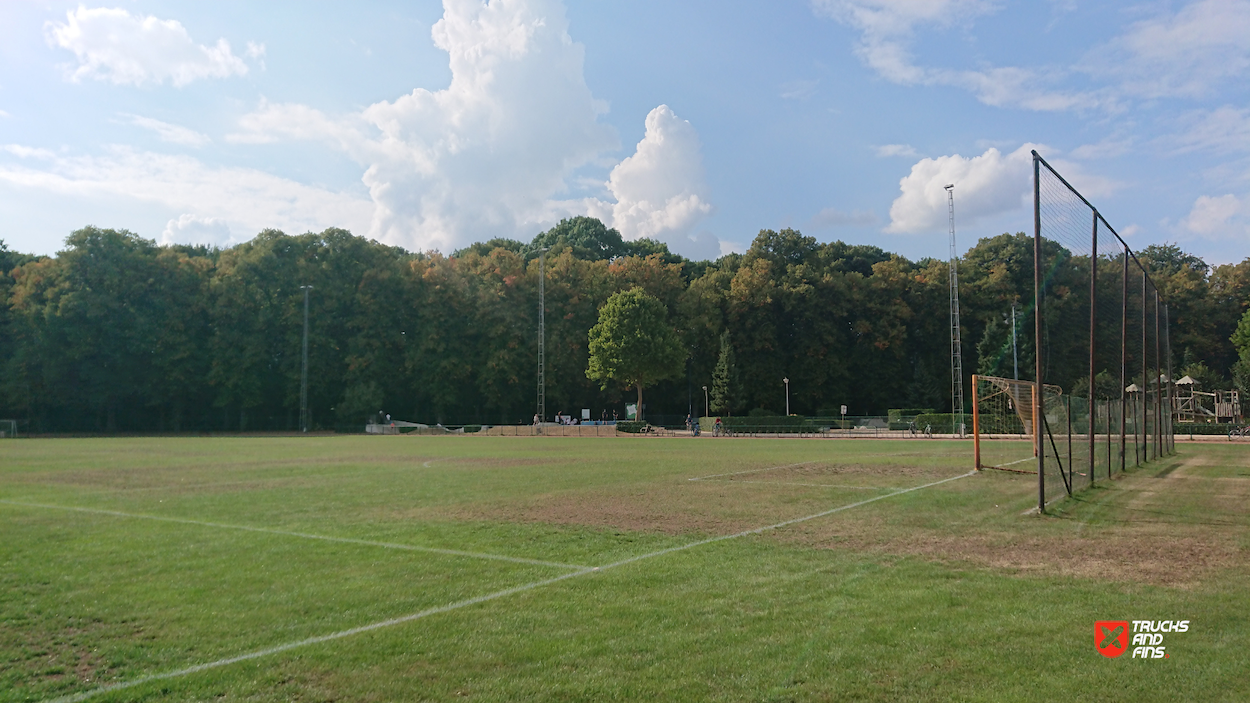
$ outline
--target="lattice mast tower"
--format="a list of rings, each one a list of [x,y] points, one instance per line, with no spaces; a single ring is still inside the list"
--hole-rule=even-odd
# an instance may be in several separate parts
[[[948,212],[950,239],[949,254],[950,317],[951,331],[952,412],[954,416],[954,430],[962,436],[964,432],[964,402],[960,324],[958,288],[957,256],[953,199],[953,183],[945,186],[948,196]]]
[[[539,302],[538,347],[537,387],[536,392],[536,414],[540,422],[545,422],[545,254],[548,248],[544,247],[540,251]]]

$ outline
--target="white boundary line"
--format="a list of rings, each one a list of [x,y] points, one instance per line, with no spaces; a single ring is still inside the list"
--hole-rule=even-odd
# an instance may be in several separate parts
[[[705,481],[733,484],[754,484],[767,485],[790,486],[818,487],[842,489],[871,490],[893,490],[894,487],[886,486],[860,486],[854,485],[832,484],[799,483],[793,482],[771,481],[760,481],[725,479],[700,479]]]
[[[818,459],[814,461],[802,462],[778,466],[754,469],[725,473],[704,476],[686,479],[689,481],[698,481],[729,476],[764,472],[806,465],[814,463],[818,463]]]
[[[351,538],[329,536],[259,527],[226,524],[179,518],[122,512],[112,510],[33,503],[0,499],[0,504],[97,514],[136,519],[143,519],[199,526],[270,534],[282,536],[417,552],[432,553],[453,556],[577,570],[591,568],[585,566],[493,554],[383,542]]]
[[[552,578],[521,585],[411,614],[252,652],[201,664],[170,672],[149,675],[130,681],[113,684],[69,696],[53,699],[46,703],[77,703],[99,694],[129,688],[154,681],[171,679],[287,651],[309,645],[326,642],[405,623],[530,590],[562,581],[709,544],[758,534],[826,516],[888,498],[976,475],[976,470],[964,474],[905,489],[823,511],[818,513],[732,534],[715,537],[627,558],[598,567],[590,568],[583,567],[576,571]]]

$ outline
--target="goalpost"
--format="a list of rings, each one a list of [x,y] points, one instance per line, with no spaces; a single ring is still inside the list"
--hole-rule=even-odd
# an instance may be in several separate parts
[[[17,421],[9,419],[0,419],[0,439],[13,438],[17,438]]]
[[[1033,381],[1021,380],[974,374],[972,378],[973,393],[972,414],[972,431],[974,443],[974,463],[977,470],[989,468],[1002,469],[1007,465],[1020,463],[1037,456],[1038,442],[1034,430],[1034,416],[1036,385]],[[1020,460],[1004,463],[987,463],[983,460],[982,441],[991,439],[1028,440],[1029,454]],[[1059,386],[1043,384],[1043,408],[1054,407],[1063,392]],[[1025,473],[1036,473],[1035,469],[1029,470]]]

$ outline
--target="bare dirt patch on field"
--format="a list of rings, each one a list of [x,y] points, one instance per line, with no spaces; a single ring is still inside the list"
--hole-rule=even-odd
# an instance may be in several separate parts
[[[1084,492],[1044,517],[1021,514],[1035,485],[1025,476],[982,474],[897,498],[888,497],[865,506],[785,528],[775,535],[783,543],[877,554],[904,555],[1025,574],[1056,575],[1191,588],[1219,569],[1250,567],[1250,480],[1201,478],[1187,475],[1184,464],[1164,475],[1131,474]],[[658,484],[627,490],[575,491],[436,509],[439,518],[562,524],[696,536],[732,534],[862,501],[903,485],[912,486],[951,474],[949,469],[815,462],[713,479]],[[835,482],[883,487],[881,493],[824,486]]]
[[[1215,570],[1250,565],[1237,540],[1187,526],[1161,525],[1102,527],[1096,535],[1051,534],[1043,536],[1030,533],[1027,527],[957,535],[922,528],[912,529],[902,536],[891,525],[875,529],[873,523],[839,521],[837,525],[781,535],[783,541],[868,553],[916,556],[943,562],[971,564],[1025,574],[1067,576],[1178,587],[1194,587]],[[1021,520],[1038,520],[1032,516]]]
[[[922,503],[903,513],[873,510],[831,516],[779,534],[783,541],[827,548],[901,555],[1001,569],[1019,573],[1058,575],[1188,588],[1199,584],[1216,570],[1250,567],[1250,501],[1250,483],[1237,479],[1204,479],[1186,475],[1187,463],[1163,475],[1132,474],[1086,492],[1057,507],[1051,516],[1023,515],[997,507],[1012,498],[1011,490],[1027,487],[1027,481],[998,481],[978,487],[976,481],[940,489],[968,492],[970,513],[941,515]],[[994,501],[975,500],[979,494]]]

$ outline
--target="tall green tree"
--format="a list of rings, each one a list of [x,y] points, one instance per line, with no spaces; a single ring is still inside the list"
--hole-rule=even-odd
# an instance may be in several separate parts
[[[598,323],[590,329],[588,336],[589,361],[586,372],[588,378],[599,381],[603,389],[611,383],[637,388],[638,418],[643,418],[643,388],[661,380],[676,377],[683,372],[686,352],[668,320],[668,309],[659,299],[646,293],[643,289],[635,287],[612,295],[600,309]]]
[[[712,376],[711,399],[711,412],[718,415],[732,415],[735,410],[741,410],[745,404],[740,377],[735,359],[729,331],[725,330],[721,335],[719,356]]]

